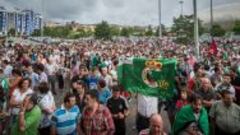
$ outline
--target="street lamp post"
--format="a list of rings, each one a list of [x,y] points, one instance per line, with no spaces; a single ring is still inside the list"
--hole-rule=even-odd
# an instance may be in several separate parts
[[[193,4],[194,14],[194,37],[195,45],[196,49],[195,47],[196,50],[195,51],[197,59],[199,60],[200,56],[199,49],[199,34],[198,21],[197,6],[197,0],[193,0]]]
[[[162,31],[161,18],[161,13],[162,15],[161,10],[162,4],[162,0],[158,0],[159,16],[159,37],[162,38]]]

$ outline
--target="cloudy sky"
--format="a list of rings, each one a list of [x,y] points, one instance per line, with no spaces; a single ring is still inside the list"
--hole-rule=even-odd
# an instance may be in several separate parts
[[[86,24],[98,23],[103,20],[107,20],[108,22],[116,24],[131,25],[158,25],[158,0],[0,0],[0,6],[24,8],[32,9],[41,13],[44,9],[44,17],[50,20],[64,22],[74,20],[81,23]],[[214,9],[216,18],[234,17],[240,16],[240,0],[214,0]],[[179,16],[181,10],[179,0],[162,0],[162,22],[166,25],[171,25],[173,16]],[[206,21],[210,20],[209,19],[209,6],[210,0],[198,0],[198,6],[199,16]],[[192,0],[184,0],[184,14],[192,14]],[[41,6],[44,5],[44,8]],[[42,1],[44,1],[42,5]]]

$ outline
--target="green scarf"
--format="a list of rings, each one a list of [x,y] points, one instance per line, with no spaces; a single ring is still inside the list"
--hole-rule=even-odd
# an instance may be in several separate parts
[[[188,123],[196,121],[194,114],[193,109],[191,105],[186,105],[176,114],[175,121],[174,120],[172,135],[178,135]],[[209,135],[209,127],[208,116],[207,112],[203,107],[200,111],[200,116],[198,121],[197,122],[199,125],[199,127],[204,135]]]

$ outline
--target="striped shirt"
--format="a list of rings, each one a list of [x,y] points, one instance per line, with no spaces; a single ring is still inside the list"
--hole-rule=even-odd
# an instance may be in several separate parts
[[[57,133],[59,135],[76,135],[77,133],[77,126],[79,122],[80,118],[80,113],[79,108],[75,105],[70,109],[68,110],[63,106],[55,111],[52,118],[53,125],[56,127]]]

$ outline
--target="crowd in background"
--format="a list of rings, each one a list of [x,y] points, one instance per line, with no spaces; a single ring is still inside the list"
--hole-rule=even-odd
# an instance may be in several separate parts
[[[0,134],[25,135],[45,135],[49,134],[54,135],[74,135],[78,134],[95,135],[122,135],[126,134],[126,119],[129,113],[133,113],[129,107],[129,101],[136,97],[137,103],[134,107],[137,107],[136,124],[138,134],[143,135],[158,135],[162,134],[187,135],[206,135],[213,134],[236,135],[240,134],[240,42],[223,39],[217,39],[214,41],[217,46],[217,50],[211,51],[211,43],[206,42],[200,43],[200,59],[195,58],[195,47],[191,45],[183,45],[174,43],[171,39],[167,38],[161,39],[141,39],[134,41],[129,39],[109,41],[89,40],[84,40],[76,42],[63,44],[22,45],[20,44],[1,46],[0,51]],[[133,58],[140,57],[152,59],[170,58],[174,58],[178,60],[176,71],[175,83],[176,85],[174,98],[168,101],[154,97],[129,93],[120,86],[117,79],[117,66],[124,60]],[[168,113],[171,126],[171,130],[166,130],[164,121],[161,116],[161,111],[163,107]],[[61,105],[56,105],[56,101],[64,92],[64,97],[61,101]]]

